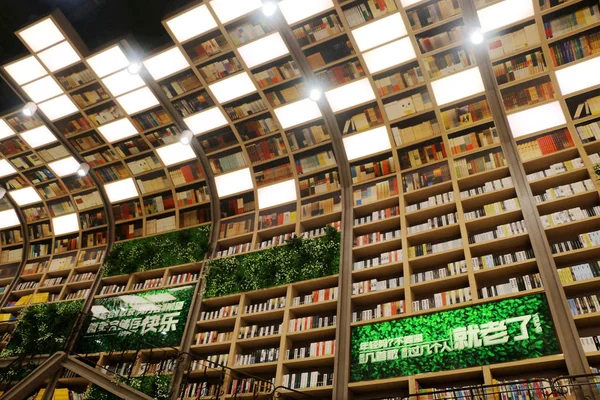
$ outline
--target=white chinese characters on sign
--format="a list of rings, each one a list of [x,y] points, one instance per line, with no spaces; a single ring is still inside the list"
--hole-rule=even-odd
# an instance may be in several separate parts
[[[424,342],[422,334],[413,335],[365,342],[360,343],[359,354],[359,363],[364,364],[391,361],[400,358],[404,359],[476,348],[494,346],[507,343],[511,340],[517,342],[529,339],[528,323],[533,319],[534,331],[538,333],[542,332],[539,315],[535,314],[509,318],[501,321],[493,321],[477,325],[470,325],[466,327],[457,327],[450,330],[448,338],[434,341]],[[518,324],[519,333],[510,338],[507,327],[512,324]]]

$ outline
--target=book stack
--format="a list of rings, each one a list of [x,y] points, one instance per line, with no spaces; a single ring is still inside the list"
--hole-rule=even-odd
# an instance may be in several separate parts
[[[535,204],[540,204],[547,201],[550,201],[571,196],[576,194],[595,190],[595,187],[591,179],[587,179],[584,181],[574,182],[574,183],[563,185],[548,189],[543,193],[539,195],[534,196]]]
[[[375,80],[375,85],[380,96],[384,96],[424,83],[424,78],[419,65],[408,69],[403,72],[397,72],[391,75]]]
[[[471,220],[483,217],[495,215],[510,211],[521,209],[518,198],[513,198],[508,200],[500,201],[484,205],[483,208],[468,212],[465,212],[464,215],[465,220]]]
[[[164,218],[148,220],[146,222],[146,234],[149,235],[173,230],[177,229],[175,216],[169,216]]]
[[[386,114],[389,121],[393,121],[405,117],[405,116],[431,109],[433,107],[431,99],[428,92],[423,92],[414,94],[408,97],[397,100],[384,104]]]
[[[196,45],[190,50],[188,52],[193,63],[196,64],[200,62],[218,54],[229,50],[230,48],[229,44],[226,38],[222,35],[217,36],[217,37],[207,40]]]
[[[341,211],[341,197],[339,196],[334,197],[305,204],[302,204],[301,208],[302,218],[304,219],[332,213]]]
[[[253,350],[243,354],[236,354],[235,359],[235,366],[240,366],[258,364],[272,362],[276,362],[279,358],[279,347],[273,347],[275,348],[270,348]]]
[[[354,115],[347,119],[344,125],[343,132],[344,135],[347,134],[364,131],[376,126],[383,124],[383,121],[379,106],[367,108],[360,113]]]
[[[169,99],[182,95],[187,92],[195,89],[200,87],[201,83],[193,72],[189,71],[167,81],[163,81],[160,85],[165,94]]]
[[[563,284],[571,283],[571,282],[587,280],[596,278],[600,276],[600,262],[596,261],[575,265],[570,267],[562,268],[558,269],[559,278]]]
[[[215,311],[201,311],[200,317],[200,321],[212,320],[215,319],[232,317],[238,315],[239,305],[231,305],[229,306],[224,306]]]
[[[254,73],[253,75],[259,87],[264,88],[275,84],[285,80],[300,76],[301,73],[294,60],[290,60],[280,65],[274,66],[262,71]]]
[[[152,146],[157,147],[163,145],[175,143],[179,141],[179,132],[175,126],[168,126],[162,128],[159,130],[146,134],[145,136],[148,141]]]
[[[552,60],[555,67],[561,66],[592,55],[600,52],[600,31],[596,31],[591,33],[586,32],[568,40],[551,44],[549,47]]]
[[[263,136],[278,130],[277,126],[274,120],[270,117],[266,118],[249,120],[242,123],[235,126],[243,140],[248,140]]]
[[[226,332],[210,331],[208,332],[200,332],[195,335],[194,344],[197,345],[215,343],[226,342],[231,340],[234,332]]]
[[[513,253],[509,253],[501,255],[496,255],[490,254],[482,256],[472,258],[473,269],[477,270],[510,264],[525,261],[534,258],[535,256],[532,249],[527,249],[525,250],[517,251]]]
[[[577,29],[600,22],[600,11],[597,4],[582,7],[569,13],[563,14],[549,20],[544,21],[544,27],[546,38],[549,39],[560,36]]]
[[[539,217],[544,228],[547,228],[564,224],[575,221],[581,220],[595,216],[599,215],[600,211],[600,206],[595,206],[592,208],[586,209],[582,209],[579,207],[577,207],[566,210],[561,211]]]
[[[68,75],[57,76],[57,78],[65,90],[72,90],[82,85],[95,80],[95,76],[91,71],[86,68],[80,71],[74,72]]]
[[[336,65],[318,72],[314,75],[321,84],[323,88],[327,88],[339,85],[365,76],[365,72],[359,60],[350,60],[350,61]]]
[[[383,242],[389,240],[397,239],[401,238],[401,229],[396,230],[387,232],[374,232],[367,234],[354,237],[353,245],[356,247],[368,245],[370,244]]]
[[[286,304],[286,299],[285,295],[280,297],[272,298],[260,303],[256,303],[245,306],[244,310],[244,314],[260,313],[261,312],[274,310],[284,308]]]
[[[419,147],[413,149],[402,151],[399,154],[401,169],[406,169],[418,167],[434,162],[442,160],[447,157],[446,150],[443,142],[439,141],[424,145],[420,145]]]
[[[484,99],[474,103],[449,109],[442,112],[442,118],[446,131],[462,126],[469,125],[482,120],[492,118],[491,110],[490,110],[489,105],[486,99]]]
[[[446,267],[411,274],[410,280],[411,284],[420,283],[438,279],[442,279],[447,277],[465,273],[467,273],[467,265],[465,260],[461,260],[463,261],[459,261],[448,263]]]
[[[488,298],[500,296],[508,294],[522,292],[522,291],[531,290],[544,287],[543,286],[538,272],[533,274],[510,278],[508,282],[494,285],[487,287],[482,287],[480,291],[482,298]]]
[[[353,270],[360,270],[367,269],[391,263],[396,263],[402,261],[402,249],[390,251],[388,252],[382,253],[377,257],[369,259],[358,261],[353,262]]]
[[[495,127],[491,127],[480,132],[471,132],[467,134],[452,138],[449,138],[449,144],[453,155],[455,155],[495,144],[499,144],[500,140],[497,131]]]
[[[524,28],[495,37],[488,41],[488,51],[491,59],[493,60],[512,53],[524,48],[539,44],[540,40],[538,29],[536,24],[532,23],[524,27]]]
[[[138,185],[140,193],[144,194],[168,188],[169,187],[169,183],[166,176],[157,176],[156,178],[144,179],[137,179],[136,181]]]
[[[419,37],[418,41],[421,52],[424,54],[460,41],[463,40],[463,33],[464,27],[461,25],[457,26],[453,26],[450,30],[441,32],[432,36]]]
[[[501,150],[496,150],[483,155],[479,155],[457,159],[454,160],[455,170],[458,179],[482,172],[494,170],[494,169],[507,166],[506,160]]]
[[[551,165],[547,169],[528,174],[527,177],[528,181],[531,182],[542,179],[548,177],[558,175],[570,171],[582,168],[585,168],[585,165],[580,157],[563,162],[556,163]]]
[[[256,20],[251,22],[245,22],[236,26],[232,29],[228,30],[229,35],[236,46],[240,46],[242,44],[259,37],[264,35],[269,32],[270,32],[270,28],[262,20]]]
[[[261,326],[257,325],[247,326],[240,327],[238,339],[247,339],[257,337],[271,336],[276,335],[280,335],[282,331],[282,323],[277,325],[267,325]]]
[[[353,190],[353,195],[354,205],[358,206],[371,203],[398,195],[399,191],[397,178],[394,177],[366,187]]]
[[[287,152],[285,145],[280,135],[252,143],[246,146],[246,149],[251,162],[256,163],[281,156],[285,155]]]
[[[336,13],[333,13],[322,17],[315,18],[294,29],[293,32],[298,42],[301,47],[314,43],[336,34],[345,30]]]
[[[456,224],[458,220],[458,216],[457,212],[456,212],[430,218],[425,222],[416,225],[412,225],[408,227],[408,234],[410,235],[449,225]]]
[[[388,317],[404,314],[406,312],[404,300],[396,300],[398,301],[387,302],[389,303],[378,304],[373,308],[360,311],[353,311],[352,316],[352,322],[368,321],[379,318]]]
[[[458,49],[427,57],[424,59],[426,71],[431,79],[435,79],[455,73],[476,64],[474,54],[469,49]]]
[[[569,148],[574,146],[574,142],[568,129],[565,129],[540,136],[532,140],[518,143],[517,148],[523,161],[529,160],[551,154],[564,149]]]
[[[238,61],[237,57],[233,56],[234,57],[229,57],[204,66],[198,69],[199,71],[207,83],[211,83],[235,73],[243,69],[242,64]]]
[[[328,373],[316,371],[311,372],[297,372],[283,375],[283,386],[295,389],[311,388],[325,386],[333,386],[333,372],[328,372]]]
[[[440,194],[428,197],[428,199],[423,201],[408,205],[406,205],[405,209],[407,213],[415,212],[420,210],[444,204],[449,203],[454,201],[454,192],[448,192]]]
[[[458,248],[462,246],[462,240],[461,238],[438,243],[425,243],[409,247],[408,251],[410,259],[425,256],[442,252]]]
[[[354,226],[358,226],[385,219],[390,218],[395,216],[399,216],[400,212],[399,211],[399,206],[392,207],[376,211],[374,211],[369,215],[362,217],[354,219]]]
[[[502,93],[503,102],[506,110],[514,110],[541,102],[549,100],[554,98],[554,90],[551,82],[540,83],[536,85],[525,87],[520,87],[513,91],[506,91]]]
[[[268,108],[262,99],[252,101],[236,106],[224,107],[224,109],[227,114],[232,121],[265,111]]]
[[[447,162],[436,166],[425,167],[419,170],[402,176],[402,181],[404,192],[409,192],[450,180],[450,172]]]
[[[378,161],[363,163],[365,164],[353,165],[350,166],[351,174],[353,183],[357,183],[384,176],[389,174],[395,172],[395,163],[393,157],[390,156],[389,158]]]
[[[572,315],[574,316],[595,313],[600,313],[600,301],[597,294],[593,294],[591,295],[568,299],[568,304]]]
[[[410,24],[413,30],[418,30],[456,15],[460,14],[461,10],[457,0],[439,0],[437,2],[414,9],[409,10],[407,14]]]
[[[392,0],[367,0],[367,1],[353,7],[344,10],[344,15],[351,28],[391,12],[397,10],[396,3]]]
[[[358,295],[372,292],[381,291],[393,288],[402,287],[404,284],[404,277],[398,277],[396,278],[392,278],[381,280],[373,279],[365,281],[360,282],[356,282],[352,284],[352,295]]]
[[[219,238],[221,239],[240,235],[251,232],[253,228],[254,223],[252,218],[245,219],[232,222],[228,222],[220,226]]]
[[[518,235],[527,233],[527,229],[523,220],[513,222],[497,226],[495,230],[486,232],[479,233],[469,237],[469,244],[482,243],[500,238],[505,238],[514,235]]]
[[[300,318],[296,318],[290,319],[288,327],[288,332],[295,332],[304,331],[312,329],[316,329],[326,327],[335,326],[336,322],[336,315],[330,316],[324,316],[324,317],[316,315],[317,316],[309,316]]]
[[[244,156],[242,152],[238,152],[217,158],[210,158],[209,162],[214,173],[222,173],[233,170],[241,168],[247,165]]]
[[[72,98],[77,104],[80,108],[85,108],[90,106],[101,101],[107,100],[110,96],[105,92],[103,88],[99,86],[99,87],[85,91],[82,91],[72,95]]]
[[[314,342],[309,344],[305,346],[295,347],[286,351],[286,359],[288,360],[309,358],[312,357],[319,357],[327,355],[335,355],[335,340],[326,340],[328,341]]]
[[[493,65],[493,70],[498,84],[501,85],[510,82],[522,80],[530,76],[544,72],[548,69],[543,54],[541,50],[537,50],[530,53],[517,56],[507,61]]]
[[[338,287],[329,288],[314,290],[310,293],[302,296],[301,295],[297,296],[292,299],[292,306],[298,306],[302,305],[318,303],[338,299]]]
[[[413,311],[420,311],[443,307],[450,305],[464,303],[472,301],[471,291],[469,287],[466,287],[433,294],[435,295],[431,298],[412,301],[412,305]]]

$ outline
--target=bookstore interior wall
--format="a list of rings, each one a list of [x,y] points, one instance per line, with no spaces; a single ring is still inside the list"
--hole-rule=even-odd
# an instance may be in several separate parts
[[[165,312],[160,303],[172,298],[179,321],[172,326],[174,342],[161,342],[161,331],[138,327],[159,342],[192,354],[195,371],[181,388],[181,399],[215,394],[218,375],[204,376],[198,371],[223,365],[265,380],[224,379],[224,395],[269,391],[267,381],[320,398],[392,399],[434,389],[505,382],[595,371],[600,365],[600,145],[600,11],[596,0],[299,0],[264,1],[208,0],[194,2],[162,21],[172,42],[151,54],[137,54],[135,44],[122,40],[90,53],[61,13],[53,13],[15,32],[28,54],[3,65],[2,73],[24,101],[25,107],[3,112],[0,126],[0,264],[2,354],[7,360],[31,347],[32,315],[51,315],[72,308],[131,326],[134,319],[118,317],[120,306],[136,315],[142,302]],[[148,355],[117,361],[109,352],[129,350],[112,341],[96,347],[97,363],[118,376],[127,371],[178,376],[174,354]],[[87,380],[63,375],[56,386],[71,398],[101,398]],[[168,378],[127,384],[162,391]],[[89,326],[82,340],[95,341]]]

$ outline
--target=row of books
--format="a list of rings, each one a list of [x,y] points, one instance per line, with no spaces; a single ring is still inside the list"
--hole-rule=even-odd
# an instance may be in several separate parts
[[[556,67],[567,64],[586,57],[596,54],[600,51],[600,31],[596,31],[594,32],[586,32],[568,40],[550,44],[549,48],[551,57],[554,65]]]
[[[113,104],[105,108],[98,111],[89,113],[88,117],[96,126],[100,126],[124,117],[126,117],[126,115],[122,109]]]
[[[368,0],[356,6],[345,9],[344,12],[345,17],[351,28],[394,11],[397,10],[396,3],[392,0]]]
[[[559,175],[571,171],[578,169],[585,168],[583,160],[579,157],[573,159],[562,162],[555,163],[550,165],[547,169],[527,174],[527,178],[528,182],[532,182],[549,177]]]
[[[326,51],[317,51],[307,56],[307,60],[313,70],[317,70],[335,61],[354,55],[355,51],[349,39],[347,41],[347,36],[343,36],[339,39],[330,41],[324,46],[320,46],[317,48],[322,48]]]
[[[178,207],[182,207],[195,204],[208,202],[209,198],[208,187],[206,186],[200,186],[202,187],[181,191],[176,192],[176,201]]]
[[[238,46],[244,43],[264,35],[271,30],[264,21],[260,20],[256,20],[254,21],[250,21],[244,22],[228,30],[229,35],[236,46]]]
[[[600,121],[596,121],[586,125],[581,125],[576,127],[578,133],[583,143],[596,142],[594,141],[600,140]]]
[[[51,161],[57,160],[68,156],[70,155],[67,149],[62,145],[58,145],[51,148],[37,150],[38,155],[47,163]]]
[[[169,99],[182,95],[189,91],[193,90],[200,87],[201,83],[193,72],[188,71],[186,72],[168,80],[169,81],[163,81],[160,86],[165,94]]]
[[[353,271],[363,270],[392,263],[402,262],[402,250],[398,249],[383,253],[376,257],[364,260],[355,261],[353,264]]]
[[[358,295],[390,289],[404,286],[404,277],[397,277],[395,278],[390,278],[381,280],[373,279],[365,281],[359,282],[354,282],[352,285],[352,295]]]
[[[244,68],[243,67],[235,55],[206,65],[199,68],[199,71],[207,83],[211,83],[240,71]]]
[[[578,120],[578,119],[600,114],[600,96],[592,96],[594,97],[587,98],[584,102],[579,104],[574,113],[573,120]]]
[[[381,220],[389,218],[400,215],[399,206],[390,207],[385,209],[374,211],[369,215],[362,217],[354,219],[354,227],[358,226]]]
[[[212,311],[201,311],[199,320],[202,321],[211,320],[230,317],[238,315],[239,305],[236,304],[234,305],[220,307],[218,310]]]
[[[441,141],[425,145],[421,145],[417,148],[399,152],[400,169],[405,169],[414,168],[438,161],[444,160],[447,156],[446,150],[443,142]]]
[[[475,174],[507,166],[503,152],[501,150],[497,151],[493,151],[489,153],[471,157],[467,157],[454,160],[454,165],[457,178],[463,178]]]
[[[38,286],[39,282],[35,281],[23,281],[25,282],[20,282],[14,287],[13,291],[21,291],[23,290],[34,289]]]
[[[595,216],[599,215],[600,211],[600,206],[596,206],[586,209],[582,209],[579,207],[572,208],[567,210],[564,210],[541,216],[540,219],[544,228],[547,228],[564,224],[575,221],[581,220]]]
[[[2,246],[11,245],[17,243],[23,242],[23,235],[21,229],[12,229],[12,230],[0,232],[0,238]],[[48,227],[48,234],[49,232],[49,225],[45,225]],[[29,229],[34,227],[28,227]],[[31,233],[30,236],[34,236]]]
[[[290,60],[262,71],[253,73],[253,75],[259,87],[264,88],[275,84],[285,80],[300,76],[301,73],[294,60]]]
[[[318,72],[315,75],[316,79],[319,81],[323,88],[328,88],[337,86],[365,76],[365,72],[360,60],[354,59],[331,67]]]
[[[136,179],[140,193],[145,194],[155,192],[164,189],[168,188],[170,183],[164,175],[160,175],[156,177],[148,179]]]
[[[228,42],[224,35],[222,34],[210,39],[194,45],[192,48],[188,48],[187,52],[191,59],[194,64],[198,64],[204,60],[223,52],[228,51],[230,47]]]
[[[34,239],[38,239],[46,237],[48,237],[52,234],[49,223],[40,223],[42,224],[30,225],[26,228],[28,228],[29,237]]]
[[[451,17],[460,14],[461,10],[457,0],[440,0],[436,2],[414,9],[409,10],[407,14],[411,27],[415,30],[423,28]]]
[[[173,285],[195,281],[199,279],[199,274],[197,273],[188,272],[188,273],[177,274],[172,276],[168,277],[167,281],[167,285]]]
[[[216,255],[216,259],[217,258],[238,254],[244,253],[250,251],[252,248],[252,243],[250,242],[249,242],[241,244],[235,245],[230,246],[226,249],[221,250],[217,251]]]
[[[101,146],[105,144],[103,140],[95,133],[92,133],[87,135],[69,139],[71,143],[78,151],[82,152]]]
[[[385,180],[363,188],[358,188],[353,190],[353,195],[354,205],[358,206],[372,203],[376,201],[381,200],[397,195],[399,192],[397,178],[393,176],[393,178]]]
[[[381,109],[377,106],[366,108],[360,112],[351,116],[350,118],[345,121],[342,133],[344,135],[364,131],[376,126],[383,124],[383,119],[380,110]]]
[[[352,322],[368,321],[379,318],[388,317],[404,314],[406,312],[405,303],[404,299],[381,304],[377,304],[374,308],[357,311],[352,311]]]
[[[300,81],[300,82],[294,85],[290,85],[274,91],[266,92],[265,95],[271,106],[275,108],[276,107],[299,100],[302,98],[308,97],[308,89],[304,81]]]
[[[84,116],[80,116],[69,120],[65,122],[57,122],[57,127],[65,136],[72,135],[92,129],[92,126]]]
[[[418,245],[410,246],[408,250],[409,259],[411,259],[419,257],[438,253],[462,247],[462,241],[460,238],[438,243],[425,243]]]
[[[403,191],[406,193],[447,181],[451,179],[449,167],[447,163],[438,164],[438,165],[422,168],[417,171],[402,175]]]
[[[456,224],[458,221],[458,212],[454,212],[443,215],[430,218],[427,221],[420,224],[412,225],[408,227],[407,232],[410,235],[431,230],[432,229],[439,228],[445,226]]]
[[[397,230],[385,232],[374,232],[367,234],[357,236],[354,238],[353,245],[354,247],[358,247],[367,245],[375,243],[379,243],[390,240],[397,239],[401,238],[401,230],[397,228]]]
[[[281,335],[282,331],[282,323],[278,324],[265,325],[261,326],[257,325],[245,326],[241,326],[239,332],[238,339],[248,339],[258,337]]]
[[[217,158],[209,158],[209,162],[214,173],[222,173],[236,169],[246,166],[246,161],[244,156],[242,152],[235,153],[224,156]]]
[[[213,397],[217,395],[222,391],[222,387],[219,383],[205,382],[194,382],[188,383],[183,387],[181,394],[184,398],[192,398]]]
[[[442,118],[444,126],[447,131],[458,127],[470,125],[479,121],[492,118],[491,110],[486,99],[484,99],[479,101],[466,105],[449,109],[442,112]]]
[[[587,314],[596,313],[600,312],[600,302],[596,294],[589,295],[575,298],[568,299],[568,304],[572,315],[574,316]]]
[[[171,231],[177,229],[176,222],[176,216],[167,216],[167,217],[156,219],[150,219],[146,220],[146,234],[151,235],[163,232]]]
[[[545,35],[547,39],[555,38],[582,27],[596,23],[600,21],[600,11],[597,4],[582,7],[565,14],[558,15],[557,17],[544,21],[544,27]]]
[[[466,260],[459,261],[448,263],[446,267],[411,274],[410,281],[411,284],[420,283],[426,282],[438,279],[442,279],[451,276],[467,273],[467,265]]]
[[[293,29],[293,33],[301,47],[317,42],[343,31],[344,28],[336,12],[325,16],[314,18],[305,23],[304,24]]]
[[[162,277],[158,278],[148,279],[134,284],[132,288],[132,290],[137,290],[153,288],[161,287],[162,286],[163,278]]]
[[[335,221],[327,224],[326,226],[309,230],[302,233],[302,236],[309,239],[314,238],[318,236],[324,236],[326,233],[326,229],[327,227],[331,227],[338,231],[338,232],[341,231],[341,221]]]
[[[424,57],[425,68],[430,78],[431,79],[435,79],[453,74],[476,64],[476,60],[472,51],[468,49],[459,48],[457,49],[430,56]]]
[[[109,96],[100,85],[98,87],[90,89],[85,91],[81,91],[74,94],[73,93],[71,97],[80,108],[85,108],[91,106],[96,103],[109,99]]]
[[[48,287],[57,286],[62,284],[65,283],[66,279],[67,278],[62,277],[59,277],[55,278],[49,278],[45,279],[42,286],[44,287]]]
[[[94,171],[102,183],[107,183],[118,180],[124,179],[130,177],[129,171],[121,164],[118,164],[104,168],[94,170]]]
[[[26,264],[21,275],[23,276],[28,275],[40,274],[44,272],[48,269],[49,263],[48,259],[43,261],[31,262]],[[0,271],[4,271],[8,269],[3,267]]]
[[[449,191],[451,192],[447,192],[430,196],[425,200],[412,204],[406,205],[405,209],[406,213],[410,213],[436,206],[449,203],[454,202],[454,191]]]
[[[424,78],[421,70],[419,66],[415,66],[404,71],[395,73],[375,80],[375,85],[380,96],[385,96],[424,83]]]
[[[336,315],[330,316],[320,316],[316,315],[314,316],[310,316],[298,318],[294,318],[290,319],[288,326],[288,332],[295,332],[304,331],[312,329],[316,329],[326,327],[335,326],[336,322]]]
[[[176,359],[172,358],[167,359],[159,360],[152,362],[141,362],[139,366],[139,370],[137,375],[142,376],[150,376],[170,373],[174,370],[176,363]]]
[[[299,175],[306,174],[325,167],[333,166],[337,163],[332,150],[325,150],[312,155],[297,159],[295,163],[297,172]]]
[[[429,92],[426,91],[413,94],[411,96],[392,101],[384,104],[384,108],[389,121],[393,121],[415,113],[422,112],[426,110],[432,109],[433,105]]]
[[[587,179],[584,181],[574,182],[574,183],[563,185],[548,189],[543,193],[539,195],[535,195],[534,198],[536,204],[540,204],[544,202],[554,200],[571,196],[576,194],[595,190],[595,187],[591,179]]]
[[[597,260],[593,262],[584,263],[568,267],[558,269],[558,274],[560,279],[563,284],[590,279],[596,278],[600,276],[600,264]]]
[[[483,217],[495,215],[510,211],[516,210],[520,209],[520,204],[518,198],[509,199],[488,204],[484,205],[483,208],[478,209],[469,212],[465,212],[464,215],[465,220],[471,220]]]
[[[286,350],[286,359],[289,360],[301,359],[313,357],[319,357],[327,355],[335,355],[335,340],[325,340],[327,341],[314,342],[307,345]]]
[[[543,83],[539,83],[531,86],[525,87],[520,86],[515,89],[502,92],[503,103],[506,110],[514,110],[548,100],[553,99],[555,95],[553,86],[551,82],[548,81]]]
[[[452,154],[456,155],[459,154],[495,144],[499,144],[500,140],[497,131],[495,127],[491,127],[480,132],[471,132],[467,134],[448,139],[449,144]]]
[[[490,241],[501,238],[505,238],[514,235],[518,235],[527,233],[527,231],[524,220],[521,220],[497,226],[495,230],[475,234],[469,237],[469,244],[475,244]]]
[[[199,370],[209,368],[219,368],[228,365],[229,354],[210,354],[212,355],[201,356],[204,358],[199,360],[193,360],[190,364],[190,370]]]
[[[82,70],[74,72],[68,75],[58,75],[57,78],[63,87],[67,90],[71,90],[92,81],[96,79],[93,72],[86,68]]]
[[[140,204],[138,200],[134,201],[131,201],[112,206],[113,213],[116,221],[131,219],[141,217],[142,215],[142,209]]]
[[[547,71],[547,67],[542,50],[536,50],[529,53],[520,55],[503,62],[493,65],[493,69],[498,85],[521,80],[540,73]]]
[[[211,218],[210,207],[206,206],[206,207],[185,211],[180,211],[180,228],[190,227],[209,222]]]
[[[580,341],[582,345],[584,352],[592,352],[599,351],[600,349],[600,335],[596,335],[592,336],[580,337]]]
[[[316,144],[324,142],[330,139],[326,126],[321,124],[317,124],[287,133],[288,142],[292,151],[298,150],[315,145]]]
[[[270,348],[253,350],[245,354],[235,354],[235,366],[240,366],[257,364],[278,361],[279,357],[279,347],[273,347],[275,348]]]
[[[285,295],[280,297],[272,298],[267,300],[260,303],[251,304],[244,307],[244,314],[248,314],[257,313],[265,311],[269,311],[277,309],[284,308],[286,304],[286,299]]]
[[[341,196],[336,196],[323,200],[321,200],[301,205],[301,211],[302,219],[305,219],[328,214],[341,211]]]
[[[133,161],[127,162],[128,167],[134,175],[160,168],[163,167],[158,157],[153,154],[140,159]]]
[[[11,262],[16,261],[20,261],[22,258],[23,249],[21,248],[19,249],[3,249],[0,254],[0,263],[2,264]]]
[[[435,119],[427,121],[414,125],[402,128],[397,126],[392,127],[392,132],[396,146],[400,146],[441,134],[441,130],[439,125]]]
[[[448,305],[459,304],[472,301],[471,288],[466,287],[433,294],[435,295],[431,298],[412,301],[412,305],[413,311],[420,311],[447,306]]]
[[[278,128],[274,120],[269,116],[267,117],[258,119],[254,119],[237,124],[236,127],[242,139],[246,141],[263,136],[278,130]]]
[[[100,295],[105,295],[119,293],[124,292],[126,288],[126,285],[112,284],[114,285],[103,286],[100,292]]]
[[[496,255],[490,254],[482,256],[472,258],[473,269],[477,270],[496,267],[524,261],[531,259],[535,257],[535,255],[532,249],[525,249],[513,253],[509,253],[501,255]]]
[[[538,45],[540,42],[539,32],[536,24],[532,23],[522,28],[512,32],[509,32],[500,36],[497,36],[488,41],[488,51],[491,59],[494,60],[502,57],[502,56],[510,54],[523,48]]]
[[[206,109],[212,106],[213,102],[203,90],[200,93],[187,96],[185,98],[175,101],[173,105],[180,113],[184,118],[195,113]],[[163,125],[161,124],[157,124],[145,129],[149,129],[153,126]]]
[[[87,288],[89,289],[80,289],[74,292],[68,293],[65,295],[64,300],[74,300],[78,299],[87,298],[91,292],[91,289]]]
[[[188,183],[196,181],[203,178],[204,174],[200,165],[197,161],[182,166],[178,168],[169,170],[169,174],[174,186],[179,186]]]
[[[263,393],[272,392],[275,384],[275,376],[270,381],[265,379],[258,380],[254,378],[245,378],[233,379],[229,387],[229,393],[233,395],[233,398],[235,398],[237,394],[256,394]],[[220,392],[219,394],[216,396],[220,396]]]
[[[454,26],[448,30],[429,36],[418,37],[418,43],[422,54],[424,54],[463,40],[464,36],[464,25],[457,25],[459,26]]]
[[[156,127],[163,125],[169,124],[173,122],[171,117],[165,110],[161,108],[156,110],[144,113],[145,114],[138,115],[133,118],[133,123],[139,131],[149,130]],[[148,138],[151,142],[149,135]]]
[[[324,194],[340,189],[339,175],[337,169],[332,171],[323,173],[312,176],[306,179],[302,179],[299,181],[299,185],[301,197],[305,197],[313,195]]]
[[[282,382],[283,386],[295,389],[311,388],[325,386],[333,386],[333,372],[325,372],[313,371],[311,372],[297,372],[283,375]]]
[[[251,163],[258,163],[287,154],[287,150],[284,142],[280,135],[269,138],[246,145],[246,149]]]
[[[179,142],[179,131],[177,127],[172,125],[164,126],[152,132],[144,134],[146,139],[154,148],[159,147],[163,145],[171,144]],[[116,146],[121,147],[120,144]]]
[[[248,233],[253,231],[254,227],[254,222],[252,218],[248,218],[243,220],[233,222],[229,222],[225,224],[221,224],[219,234],[220,239],[237,236]]]
[[[233,121],[267,110],[267,107],[265,103],[261,98],[257,100],[251,101],[238,105],[234,106],[224,107],[224,110],[227,114],[229,118]]]
[[[482,298],[490,298],[509,294],[523,292],[521,291],[531,290],[543,287],[539,273],[535,273],[518,277],[511,277],[508,282],[494,285],[487,287],[482,287],[480,291]]]
[[[338,295],[338,288],[336,287],[314,290],[310,293],[303,295],[296,296],[292,300],[292,306],[297,306],[316,303],[333,300],[337,299]]]
[[[69,283],[77,282],[81,282],[93,280],[96,276],[96,274],[92,272],[87,272],[89,273],[82,273],[73,275],[69,280]]]

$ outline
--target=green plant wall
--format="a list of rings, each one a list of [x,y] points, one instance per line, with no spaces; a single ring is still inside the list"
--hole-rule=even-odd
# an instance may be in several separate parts
[[[333,228],[328,227],[326,235],[315,239],[305,239],[298,237],[289,240],[287,245],[275,247],[261,251],[232,257],[210,260],[208,264],[209,270],[206,282],[205,298],[219,297],[231,294],[261,289],[332,275],[339,273],[340,255],[340,233]]]
[[[104,272],[104,276],[112,276],[162,268],[196,262],[203,260],[209,246],[210,232],[210,225],[205,225],[200,227],[176,231],[154,236],[115,244],[106,259]]]
[[[21,311],[16,328],[5,350],[0,353],[0,357],[8,357],[41,354],[51,354],[63,350],[77,316],[83,305],[83,301],[77,301],[31,305]]]

